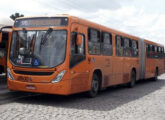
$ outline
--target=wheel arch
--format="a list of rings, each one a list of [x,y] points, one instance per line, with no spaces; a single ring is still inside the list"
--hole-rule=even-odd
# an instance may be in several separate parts
[[[131,74],[133,70],[134,71],[136,76],[136,81],[137,79],[137,72],[135,67],[134,66],[131,70]]]
[[[97,74],[99,78],[99,91],[102,87],[102,83],[103,75],[101,69],[95,69],[93,72],[93,74]]]

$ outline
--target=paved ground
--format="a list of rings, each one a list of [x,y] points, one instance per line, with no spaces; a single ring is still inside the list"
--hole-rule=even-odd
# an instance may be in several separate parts
[[[86,98],[84,94],[73,95],[68,97],[52,95],[34,94],[25,93],[19,92],[11,92],[7,90],[5,84],[0,84],[0,120],[66,120],[64,119],[71,120],[86,120],[90,119],[99,120],[154,120],[165,120],[165,75],[162,75],[159,80],[160,81],[155,82],[147,81],[139,82],[135,88],[131,89],[124,87],[110,88],[100,93],[97,97],[92,99]]]

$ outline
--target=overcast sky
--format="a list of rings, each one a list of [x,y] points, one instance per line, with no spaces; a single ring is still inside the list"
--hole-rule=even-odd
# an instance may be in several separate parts
[[[26,16],[45,15],[66,14],[74,15],[79,17],[84,18],[97,23],[116,29],[139,37],[148,39],[157,42],[165,44],[165,0],[27,0],[26,2],[22,0],[0,0],[0,24],[12,24],[12,20],[10,20],[9,16],[14,13],[18,12],[25,15]]]

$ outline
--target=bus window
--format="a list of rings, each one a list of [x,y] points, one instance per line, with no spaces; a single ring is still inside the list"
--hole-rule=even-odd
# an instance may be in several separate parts
[[[136,40],[132,40],[132,55],[133,57],[137,57],[138,55],[138,42]]]
[[[157,52],[157,46],[155,46],[155,50],[153,51]]]
[[[98,54],[96,55],[100,54],[100,49],[101,45],[100,42],[100,32],[97,30],[89,28],[88,31],[88,50],[89,54]]]
[[[152,52],[155,52],[155,46],[152,46]]]
[[[111,56],[112,54],[112,35],[108,33],[104,33],[103,31],[102,35],[103,45],[103,55],[106,55]]]
[[[76,46],[77,34],[76,32],[72,32],[71,37],[71,53],[70,68],[71,68],[80,62],[84,60],[85,60],[85,35],[84,34],[80,34],[82,39],[81,40],[81,45],[78,46],[77,44]]]
[[[163,54],[164,52],[164,47],[163,49]]]
[[[123,56],[123,41],[121,37],[120,36],[116,36],[116,55],[119,56]]]
[[[33,30],[29,31],[28,30],[25,34],[23,31],[14,31],[12,35],[11,46],[10,55],[10,59],[13,63],[14,64],[18,66],[23,66],[36,68],[37,67],[44,66],[44,68],[51,68],[56,66],[64,62],[65,58],[66,47],[67,35],[67,31],[63,30],[54,30],[50,33],[48,35],[48,32],[44,30]],[[36,66],[35,61],[37,61],[37,65]]]
[[[131,56],[130,41],[129,43],[130,40],[128,38],[124,38],[124,56]]]
[[[163,53],[163,48],[161,48],[161,53]]]
[[[158,58],[157,51],[158,47],[156,46],[155,45],[154,52],[154,57],[157,58]]]
[[[161,53],[161,47],[159,47],[159,53]]]

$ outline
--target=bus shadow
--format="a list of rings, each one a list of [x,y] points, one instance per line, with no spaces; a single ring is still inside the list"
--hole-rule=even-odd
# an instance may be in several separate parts
[[[118,107],[133,101],[143,97],[156,91],[157,90],[158,90],[165,86],[165,80],[161,79],[160,78],[157,82],[147,81],[141,81],[137,83],[135,87],[130,89],[126,87],[123,86],[113,87],[108,88],[100,93],[96,98],[88,98],[84,95],[86,94],[79,94],[67,96],[49,95],[43,94],[35,96],[24,98],[23,98],[16,100],[16,102],[21,103],[40,105],[56,107],[68,108],[77,109],[82,109],[100,111],[109,111],[114,109]]]

